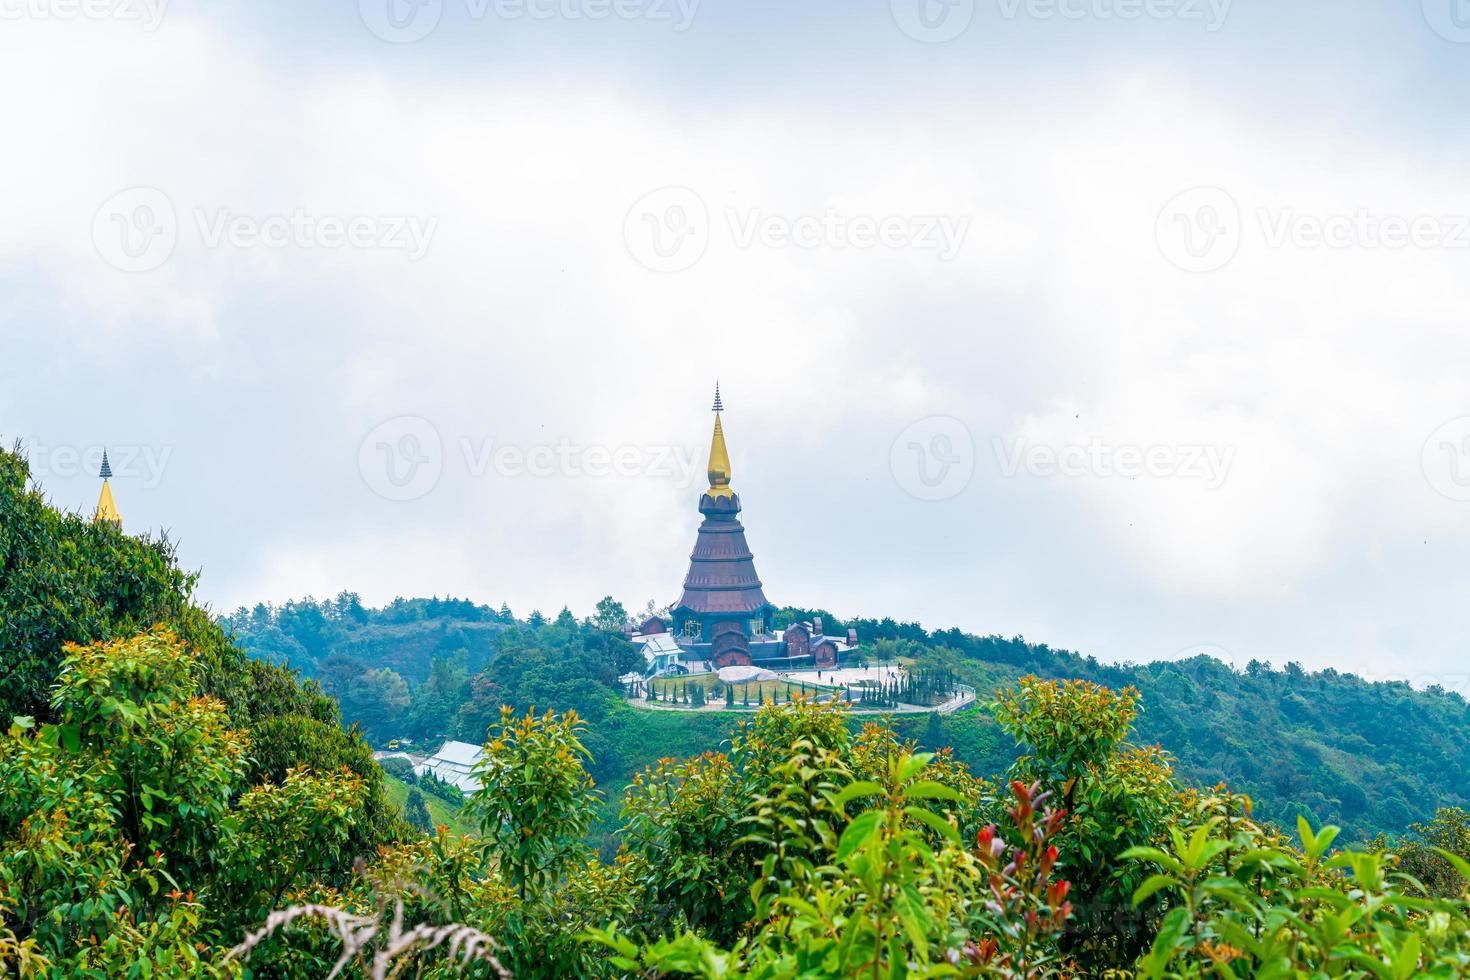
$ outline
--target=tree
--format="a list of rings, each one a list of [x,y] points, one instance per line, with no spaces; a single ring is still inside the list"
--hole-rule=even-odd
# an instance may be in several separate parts
[[[431,832],[433,828],[432,820],[423,796],[419,789],[414,788],[409,791],[404,808],[405,818],[409,824],[419,831],[426,833]]]
[[[594,626],[601,630],[609,632],[621,632],[629,620],[628,614],[622,604],[614,600],[611,596],[607,596],[597,603],[592,621]]]
[[[1182,804],[1167,756],[1159,748],[1129,749],[1123,743],[1137,711],[1139,693],[1130,687],[1119,693],[1084,681],[1044,681],[1029,676],[999,695],[994,711],[1001,728],[1027,750],[1012,766],[1010,777],[1013,782],[1035,783],[1048,792],[1067,816],[1057,843],[1067,856],[1062,867],[1079,894],[1076,917],[1064,946],[1094,973],[1132,963],[1152,939],[1148,925],[1149,905],[1134,906],[1133,897],[1148,875],[1141,865],[1125,867],[1122,858],[1127,849],[1157,843],[1177,818]],[[1120,916],[1119,911],[1142,907],[1141,912]]]
[[[374,737],[381,741],[390,737],[403,722],[403,714],[409,703],[410,698],[407,684],[399,674],[391,669],[384,668],[367,671],[352,681],[342,701],[344,713],[358,722]]]
[[[598,796],[582,761],[589,756],[580,739],[586,729],[573,710],[561,715],[549,711],[539,717],[531,712],[517,719],[507,706],[474,771],[482,786],[467,802],[467,813],[475,819],[491,852],[522,901],[544,894],[562,879],[574,861],[587,857],[587,848],[582,839],[591,823]]]
[[[938,712],[930,712],[928,717],[922,742],[926,750],[937,752],[946,745],[942,721]]]

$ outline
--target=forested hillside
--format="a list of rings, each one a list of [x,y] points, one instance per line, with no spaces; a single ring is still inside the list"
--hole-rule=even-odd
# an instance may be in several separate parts
[[[197,605],[168,545],[54,511],[30,488],[21,457],[0,452],[0,694],[9,717],[0,739],[0,975],[33,978],[604,977],[954,976],[1016,980],[1053,976],[1462,976],[1470,963],[1470,819],[1458,808],[1363,850],[1333,850],[1338,830],[1300,817],[1286,831],[1261,821],[1237,787],[1202,790],[1181,783],[1167,752],[1137,742],[1138,691],[1014,674],[1103,673],[1138,680],[1170,705],[1164,719],[1211,710],[1243,738],[1280,716],[1309,727],[1378,695],[1407,740],[1419,734],[1454,754],[1458,700],[1288,672],[1274,693],[1265,670],[1237,677],[1215,664],[1115,669],[1021,643],[868,622],[877,655],[952,666],[984,684],[1003,683],[990,705],[955,716],[853,717],[845,703],[796,700],[745,714],[637,710],[619,696],[616,680],[637,655],[614,629],[625,614],[606,600],[592,620],[527,618],[454,601],[403,602],[377,613],[346,597],[283,617],[268,609],[228,619],[236,636],[261,635],[365,705],[378,695],[374,732],[452,733],[486,742],[479,787],[457,806],[396,784],[393,803],[367,745],[339,726],[334,700],[284,667],[248,657]],[[1431,780],[1387,755],[1370,772]],[[1378,746],[1340,750],[1364,772]],[[1305,728],[1298,737],[1328,746],[1342,734]],[[1349,731],[1365,742],[1380,729],[1356,721]]]
[[[1211,658],[1120,666],[1025,641],[874,619],[842,620],[823,610],[788,609],[779,614],[781,623],[821,616],[830,624],[856,628],[874,658],[901,658],[950,667],[985,695],[1026,676],[1084,679],[1116,689],[1134,686],[1142,696],[1135,738],[1144,745],[1156,743],[1175,756],[1180,777],[1203,788],[1224,782],[1256,799],[1260,814],[1287,827],[1300,815],[1341,825],[1349,840],[1401,832],[1413,822],[1430,820],[1438,808],[1470,803],[1470,709],[1459,694],[1437,690],[1417,691],[1402,683],[1371,683],[1336,671],[1308,672],[1291,663],[1279,670],[1252,661],[1240,673]],[[499,706],[576,709],[586,717],[613,719],[592,729],[598,780],[618,786],[657,755],[718,746],[719,731],[703,718],[631,718],[613,693],[615,678],[634,662],[628,646],[606,632],[621,625],[622,607],[606,600],[591,621],[580,623],[566,610],[549,622],[538,613],[518,621],[504,605],[499,610],[458,599],[400,599],[380,610],[364,609],[348,592],[324,603],[306,600],[236,612],[224,622],[253,654],[299,668],[342,702],[344,714],[380,739],[404,737],[427,741],[450,736],[480,742]],[[1015,751],[983,710],[941,719],[935,728],[923,719],[900,718],[900,727],[933,749],[952,744],[959,758],[984,772],[1005,767]]]

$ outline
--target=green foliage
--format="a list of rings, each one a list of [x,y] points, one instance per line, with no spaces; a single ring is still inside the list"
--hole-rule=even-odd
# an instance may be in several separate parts
[[[503,704],[521,712],[537,705],[576,711],[583,717],[598,723],[619,703],[617,678],[642,663],[640,655],[619,633],[603,629],[596,617],[581,625],[568,613],[551,622],[519,623],[508,613],[456,599],[399,599],[380,610],[365,609],[354,594],[345,593],[330,601],[305,600],[235,612],[221,621],[244,647],[260,658],[289,664],[318,679],[326,692],[340,700],[345,719],[361,725],[378,744],[402,737],[426,744],[449,736],[480,742],[498,719]],[[613,757],[612,746],[602,746],[604,759]],[[600,607],[602,612],[615,617],[616,608]]]
[[[597,602],[591,625],[596,629],[608,632],[618,632],[631,622],[629,616],[623,605],[615,600],[610,595]]]
[[[749,914],[748,874],[730,859],[744,831],[745,801],[731,790],[738,777],[728,757],[719,753],[707,753],[683,762],[665,759],[636,777],[628,789],[622,811],[622,844],[639,860],[634,867],[641,876],[644,905],[655,918],[679,922],[720,939],[728,939]]]
[[[1452,897],[1462,894],[1470,882],[1453,859],[1470,862],[1470,814],[1458,807],[1446,807],[1439,810],[1432,821],[1412,824],[1404,838],[1395,841],[1383,836],[1376,838],[1367,849],[1373,851],[1393,851],[1398,859],[1398,871],[1417,883],[1417,893],[1425,896]]]
[[[1392,860],[1382,853],[1350,850],[1329,852],[1339,828],[1328,826],[1315,833],[1305,819],[1298,820],[1299,847],[1237,815],[1226,801],[1205,800],[1199,810],[1200,822],[1170,829],[1167,846],[1133,848],[1125,855],[1154,872],[1138,890],[1136,901],[1159,895],[1170,905],[1149,952],[1139,960],[1139,976],[1148,978],[1294,976],[1409,978],[1414,977],[1462,977],[1470,967],[1470,907],[1462,890],[1454,899],[1422,899],[1407,894],[1417,887],[1392,871]]]
[[[422,833],[432,832],[433,826],[432,821],[422,793],[416,788],[409,791],[404,808],[405,820],[413,827]]]
[[[45,724],[20,717],[0,742],[0,947],[43,955],[62,976],[212,976],[224,968],[208,955],[236,925],[260,916],[288,891],[312,880],[344,877],[353,854],[349,844],[362,817],[366,783],[347,771],[320,774],[292,769],[281,784],[246,785],[248,733],[232,728],[224,704],[200,693],[200,659],[169,631],[157,630],[125,640],[67,648]]]
[[[1001,727],[1031,752],[1011,765],[1011,780],[1040,785],[1067,815],[1055,838],[1062,854],[1061,869],[1076,890],[1077,915],[1062,946],[1083,967],[1093,972],[1126,966],[1138,956],[1150,936],[1147,916],[1119,915],[1142,882],[1142,871],[1120,858],[1131,847],[1159,843],[1181,805],[1180,788],[1173,783],[1170,760],[1157,749],[1127,749],[1123,742],[1137,711],[1138,693],[1130,689],[1116,693],[1084,681],[1045,681],[1026,676],[1015,689],[1000,692],[994,710]]]
[[[571,863],[587,854],[583,840],[595,813],[594,783],[581,762],[588,754],[578,737],[585,728],[573,711],[558,717],[551,711],[540,717],[531,712],[516,720],[507,706],[474,771],[482,787],[467,803],[468,813],[477,821],[488,847],[495,853],[503,874],[522,899],[546,892],[560,881]]]
[[[949,750],[923,753],[901,728],[928,734],[934,715],[869,722],[855,734],[845,706],[798,697],[742,720],[730,735],[730,752],[658,760],[633,781],[622,802],[618,857],[598,861],[586,841],[599,804],[578,714],[501,711],[465,809],[480,835],[410,834],[352,867],[371,808],[372,783],[349,768],[274,770],[291,755],[337,760],[343,746],[302,718],[271,734],[259,758],[220,702],[200,694],[200,662],[167,630],[68,651],[45,723],[19,720],[0,746],[0,966],[34,976],[325,976],[340,961],[362,974],[375,959],[421,977],[818,976],[1460,977],[1470,970],[1470,905],[1463,811],[1446,811],[1393,850],[1331,850],[1339,831],[1298,821],[1299,845],[1253,817],[1249,798],[1222,791],[1205,796],[1177,784],[1164,752],[1127,744],[1137,694],[1028,678],[996,699],[997,722],[1024,746],[1003,791],[973,774]],[[649,740],[655,718],[623,708],[605,719],[617,737]],[[407,813],[421,829],[431,820],[423,793],[405,789]]]
[[[874,618],[841,620],[824,610],[784,609],[777,617],[778,626],[822,616],[829,634],[856,628],[871,659],[901,662],[931,693],[916,698],[926,704],[959,681],[985,692],[1016,685],[1025,674],[1053,680],[1079,679],[1117,691],[1134,688],[1149,710],[1135,721],[1138,744],[1157,744],[1170,753],[1180,778],[1198,788],[1224,783],[1255,798],[1260,815],[1288,825],[1302,812],[1343,827],[1346,840],[1366,841],[1378,834],[1398,835],[1411,823],[1432,821],[1438,807],[1470,807],[1470,705],[1457,693],[1434,689],[1419,692],[1402,683],[1373,683],[1334,671],[1275,670],[1256,662],[1240,671],[1204,656],[1181,662],[1112,665],[1016,637],[982,636]],[[365,609],[350,592],[335,598],[238,611],[224,620],[243,645],[263,658],[299,667],[336,697],[369,668],[391,668],[409,684],[410,702],[392,736],[429,742],[451,736],[479,743],[498,718],[500,706],[578,711],[593,726],[587,737],[599,783],[618,787],[652,761],[643,745],[604,735],[617,704],[618,680],[638,662],[630,643],[590,622],[576,628],[517,623],[509,612],[456,599],[401,599],[380,610]],[[1011,745],[988,718],[945,717],[942,744],[920,739],[930,751],[947,744],[976,771],[997,772],[1010,762]],[[453,725],[443,722],[444,699],[425,690],[436,658],[451,662],[462,652],[466,682],[452,689]],[[742,685],[741,705],[788,699],[786,684]],[[916,694],[853,686],[850,697],[877,708]],[[659,708],[668,707],[675,687],[657,691]],[[718,737],[694,748],[691,754],[718,747]]]
[[[343,731],[339,726],[299,715],[284,715],[265,719],[250,730],[250,764],[247,777],[252,786],[267,781],[281,784],[293,767],[322,772],[349,771],[363,784],[363,819],[353,828],[352,847],[356,853],[366,853],[379,843],[397,836],[402,831],[397,810],[388,800],[383,784],[383,773],[373,758],[371,748],[354,734]]]

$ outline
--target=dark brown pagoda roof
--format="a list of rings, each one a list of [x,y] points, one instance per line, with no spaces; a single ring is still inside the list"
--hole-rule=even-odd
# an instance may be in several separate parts
[[[682,595],[676,607],[698,615],[733,616],[752,614],[773,607],[765,597],[738,515],[740,508],[738,496],[732,494],[728,497],[705,494],[700,501],[700,512],[706,516],[699,529]]]

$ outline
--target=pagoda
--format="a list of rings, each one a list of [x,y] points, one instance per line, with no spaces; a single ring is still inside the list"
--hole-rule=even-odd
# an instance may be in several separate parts
[[[731,489],[731,466],[722,423],[723,404],[717,383],[713,408],[715,417],[707,470],[709,487],[698,500],[701,522],[680,597],[671,609],[672,627],[659,616],[647,620],[631,638],[643,647],[651,673],[683,673],[740,666],[788,669],[835,666],[856,648],[856,637],[850,632],[846,638],[824,637],[820,619],[779,630],[772,628],[776,607],[766,598],[740,518],[740,497]]]
[[[120,528],[122,523],[122,519],[111,491],[109,481],[113,474],[106,450],[104,448],[99,477],[103,480],[97,506],[93,518],[94,522],[102,522],[111,523]]]
[[[731,469],[721,418],[723,407],[717,384],[713,408],[715,418],[707,471],[709,487],[697,504],[704,519],[700,525],[681,597],[672,610],[675,632],[682,647],[697,648],[710,647],[709,655],[723,666],[751,663],[749,639],[770,634],[775,607],[766,598],[738,515],[741,509],[739,498],[730,487]]]

